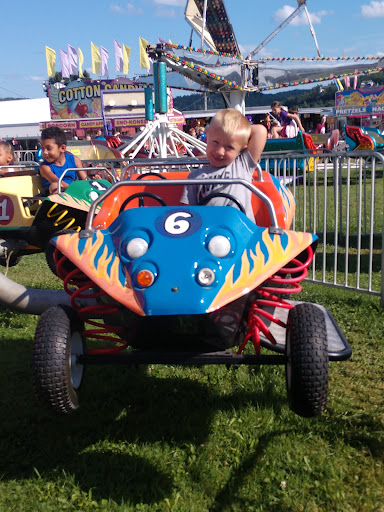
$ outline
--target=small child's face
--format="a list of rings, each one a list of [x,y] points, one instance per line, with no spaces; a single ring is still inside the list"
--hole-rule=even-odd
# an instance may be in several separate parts
[[[4,166],[8,165],[12,163],[12,154],[3,147],[5,146],[0,146],[0,166]]]
[[[226,134],[219,126],[211,126],[207,131],[207,141],[206,154],[211,166],[216,167],[225,167],[231,164],[246,146],[244,142],[244,135],[235,134],[231,135]]]
[[[280,106],[278,107],[272,107],[272,109],[271,109],[273,114],[278,115],[281,113],[281,108]]]
[[[56,143],[55,139],[43,139],[41,142],[42,151],[43,153],[43,157],[47,162],[52,163],[58,160],[62,154],[66,151],[66,145],[64,144],[60,146]]]

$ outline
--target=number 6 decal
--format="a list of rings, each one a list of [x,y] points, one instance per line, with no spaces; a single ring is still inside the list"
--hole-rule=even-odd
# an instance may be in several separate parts
[[[165,231],[171,234],[176,235],[180,235],[186,233],[190,228],[190,222],[185,218],[192,218],[191,214],[188,212],[180,212],[180,211],[167,216],[169,217],[165,220],[164,227]]]
[[[157,230],[163,235],[173,238],[189,236],[196,232],[202,226],[202,220],[199,214],[185,209],[170,210],[164,215],[156,219],[155,224]]]

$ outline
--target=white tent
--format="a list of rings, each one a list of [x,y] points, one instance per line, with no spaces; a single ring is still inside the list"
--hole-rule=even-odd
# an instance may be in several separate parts
[[[34,99],[27,99],[4,101],[0,101],[0,139],[10,139],[14,137],[18,139],[33,138],[40,138],[39,122],[43,121],[51,118],[48,98],[36,98]]]

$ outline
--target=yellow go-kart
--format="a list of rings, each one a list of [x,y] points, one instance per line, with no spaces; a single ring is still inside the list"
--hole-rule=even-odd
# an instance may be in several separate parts
[[[0,264],[6,266],[14,266],[23,255],[44,251],[52,235],[64,229],[79,231],[84,225],[88,211],[92,202],[112,184],[106,179],[75,180],[65,190],[61,192],[61,179],[59,183],[59,193],[46,197],[42,195],[43,189],[42,182],[35,163],[28,162],[22,166],[14,166],[15,170],[4,174],[0,180]],[[98,170],[111,174],[106,168],[99,168]],[[115,181],[113,176],[109,180]]]

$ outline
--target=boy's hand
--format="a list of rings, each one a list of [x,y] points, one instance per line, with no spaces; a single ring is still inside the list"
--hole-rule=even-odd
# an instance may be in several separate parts
[[[54,194],[58,192],[58,182],[54,182],[50,184],[49,189],[49,193],[50,195]]]

